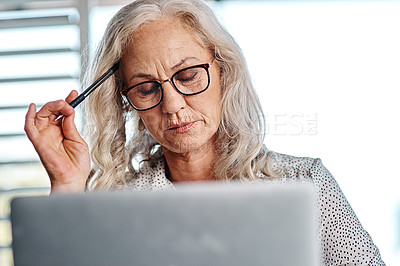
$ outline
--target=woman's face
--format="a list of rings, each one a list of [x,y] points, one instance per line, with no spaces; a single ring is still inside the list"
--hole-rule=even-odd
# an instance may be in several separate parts
[[[186,153],[195,151],[213,144],[214,137],[220,123],[221,115],[221,91],[218,65],[215,61],[209,69],[210,77],[210,83],[207,90],[197,95],[185,96],[179,93],[170,82],[163,83],[163,100],[159,105],[152,109],[145,111],[139,111],[139,114],[150,133],[163,148],[175,153]],[[163,81],[170,78],[176,72],[186,67],[213,62],[213,55],[196,40],[191,33],[178,21],[171,18],[167,18],[149,23],[143,26],[133,34],[122,58],[122,71],[125,86],[130,87],[144,81],[155,80]]]

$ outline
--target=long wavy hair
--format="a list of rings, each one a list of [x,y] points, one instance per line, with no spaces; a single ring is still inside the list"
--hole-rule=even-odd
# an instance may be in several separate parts
[[[269,164],[270,158],[267,148],[263,144],[265,132],[265,122],[260,102],[252,85],[244,57],[239,47],[231,36],[221,25],[211,9],[201,0],[137,0],[122,8],[111,20],[98,47],[90,68],[86,73],[86,85],[96,79],[112,65],[120,59],[131,36],[142,25],[148,22],[158,20],[164,17],[171,17],[183,23],[214,57],[220,67],[222,98],[222,119],[217,131],[216,150],[218,157],[213,166],[213,171],[216,178],[222,180],[256,180],[260,174],[267,176],[274,176]],[[85,111],[87,116],[86,127],[91,146],[92,168],[87,185],[89,189],[107,189],[124,186],[138,176],[138,169],[134,165],[134,159],[139,158],[147,163],[153,163],[163,158],[162,149],[147,130],[138,130],[139,114],[127,104],[120,94],[123,85],[121,76],[117,73],[109,79],[87,99]]]

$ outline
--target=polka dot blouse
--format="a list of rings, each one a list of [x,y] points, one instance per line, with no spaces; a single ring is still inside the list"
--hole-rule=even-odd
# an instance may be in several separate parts
[[[296,157],[275,153],[273,153],[274,168],[283,170],[283,175],[282,180],[312,181],[317,191],[319,215],[318,219],[319,229],[319,238],[321,249],[321,256],[323,265],[385,265],[380,256],[379,250],[374,244],[370,236],[363,228],[334,178],[323,165],[320,159],[316,159],[301,157]],[[174,185],[167,179],[165,172],[165,164],[164,160],[160,160],[156,165],[143,164],[138,177],[128,183],[129,187],[134,190],[169,190],[174,189]],[[260,180],[267,180],[268,178],[259,173]]]

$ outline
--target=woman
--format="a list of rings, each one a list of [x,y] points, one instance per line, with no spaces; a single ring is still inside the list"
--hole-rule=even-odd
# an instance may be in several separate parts
[[[26,118],[25,129],[49,175],[53,192],[83,192],[85,188],[106,190],[126,187],[136,190],[148,190],[172,189],[177,182],[219,180],[265,181],[275,178],[312,180],[318,190],[320,214],[319,218],[323,263],[327,265],[384,265],[378,251],[369,235],[362,227],[334,179],[318,160],[307,158],[297,158],[268,151],[264,144],[264,118],[259,101],[252,86],[244,59],[239,48],[233,39],[219,23],[211,10],[201,0],[138,0],[121,9],[110,22],[97,51],[88,80],[93,81],[116,62],[120,62],[120,70],[87,99],[86,107],[88,131],[92,149],[90,157],[88,146],[79,134],[74,124],[74,109],[68,105],[78,94],[74,90],[65,100],[47,103],[37,113],[35,105],[30,105]],[[64,115],[63,122],[55,120],[60,114]]]

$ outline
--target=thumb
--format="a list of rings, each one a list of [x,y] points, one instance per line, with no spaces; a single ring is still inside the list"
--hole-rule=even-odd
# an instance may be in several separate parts
[[[67,103],[71,103],[76,97],[77,99],[78,93],[76,90],[72,90],[66,98],[65,100]]]
[[[71,115],[65,116],[62,123],[63,133],[65,137],[65,138],[69,139],[73,141],[82,142],[84,142],[83,138],[80,135],[74,121],[75,115],[75,110]],[[71,103],[78,95],[78,93],[76,90],[72,90],[66,98],[65,100],[67,103]],[[71,108],[70,106],[67,107]]]

